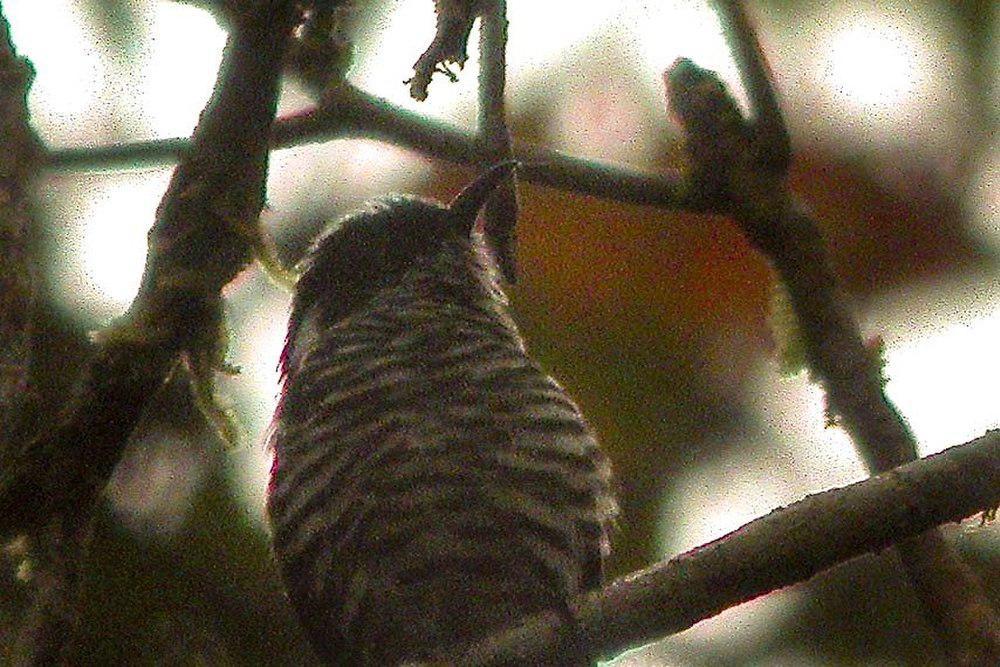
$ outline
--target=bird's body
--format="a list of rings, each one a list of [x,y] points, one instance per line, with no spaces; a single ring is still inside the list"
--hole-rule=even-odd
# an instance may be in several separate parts
[[[570,596],[599,585],[613,503],[608,468],[583,417],[566,393],[527,356],[486,254],[473,234],[455,232],[454,210],[421,200],[400,197],[343,222],[315,245],[297,289],[283,362],[285,382],[273,439],[275,456],[268,502],[275,551],[289,595],[312,642],[326,661],[339,664],[388,664],[433,658],[450,646],[484,636],[534,611],[563,607]]]

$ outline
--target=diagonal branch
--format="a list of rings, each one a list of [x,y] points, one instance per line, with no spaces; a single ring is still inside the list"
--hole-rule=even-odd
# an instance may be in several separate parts
[[[621,578],[603,588],[572,600],[574,624],[565,614],[553,611],[529,617],[516,627],[464,649],[446,663],[462,665],[555,664],[581,641],[592,655],[609,659],[625,650],[682,631],[729,608],[781,588],[805,581],[830,567],[945,523],[958,520],[1000,503],[1000,431],[994,430],[975,440],[849,486],[816,494],[755,520],[721,538],[652,567]]]
[[[39,527],[55,515],[88,515],[98,494],[102,491],[146,402],[162,384],[182,352],[200,355],[213,352],[220,323],[219,290],[250,262],[253,232],[263,201],[269,134],[275,109],[284,49],[296,15],[296,0],[264,0],[249,4],[234,18],[234,28],[226,48],[215,93],[199,121],[190,148],[176,170],[149,236],[150,247],[140,291],[127,314],[98,336],[99,344],[75,396],[54,425],[24,447],[14,464],[0,471],[0,534],[6,535]]]
[[[70,663],[78,611],[80,569],[87,551],[96,499],[104,488],[145,405],[168,376],[179,354],[212,356],[220,323],[219,290],[245,266],[251,255],[252,235],[263,201],[269,134],[276,104],[283,52],[295,17],[295,0],[264,0],[235,16],[235,28],[226,49],[217,88],[197,127],[191,148],[179,165],[157,213],[141,288],[128,313],[99,336],[99,345],[70,404],[64,408],[54,427],[39,424],[39,435],[9,454],[0,473],[0,535],[29,532],[36,574],[34,602],[23,623],[16,648],[20,664],[39,665]]]
[[[742,117],[737,106],[716,75],[681,59],[666,75],[671,108],[687,134],[692,179],[688,186],[696,199],[723,202],[723,208],[776,269],[789,296],[799,328],[809,369],[826,390],[829,407],[852,437],[869,470],[877,473],[917,458],[916,438],[885,394],[880,354],[866,345],[837,282],[818,226],[788,192],[784,170],[774,170],[773,158],[783,150],[783,134],[762,137]],[[978,580],[937,531],[898,544],[900,556],[921,601],[926,616],[958,664],[984,664],[1000,659],[1000,618],[992,608]],[[745,76],[748,87],[772,87],[758,56]],[[752,99],[774,100],[775,94],[757,91]]]

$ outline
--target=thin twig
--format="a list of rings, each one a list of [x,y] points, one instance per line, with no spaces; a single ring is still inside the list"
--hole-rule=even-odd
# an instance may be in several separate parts
[[[97,350],[72,401],[55,425],[27,444],[15,464],[0,470],[0,534],[5,535],[43,525],[53,516],[87,514],[111,474],[145,404],[164,381],[182,351],[192,358],[211,358],[216,350],[220,313],[219,291],[250,261],[257,220],[263,202],[270,127],[274,117],[284,50],[296,16],[296,0],[264,0],[249,5],[234,17],[234,27],[226,48],[215,93],[196,127],[190,151],[183,158],[160,205],[150,237],[150,247],[139,293],[125,316],[99,335]]]
[[[757,33],[745,10],[742,0],[713,0],[728,43],[738,64],[755,117],[753,122],[759,164],[778,173],[786,172],[791,162],[790,137],[778,99],[777,91],[772,84],[773,77],[761,47]]]
[[[96,170],[114,168],[133,169],[157,166],[178,161],[190,150],[191,143],[189,138],[175,137],[174,138],[156,139],[98,146],[50,148],[44,156],[44,164],[48,169],[69,170]]]
[[[622,651],[681,631],[724,610],[770,592],[806,580],[835,565],[867,553],[879,551],[897,541],[944,523],[956,521],[1000,503],[1000,431],[994,430],[973,441],[843,488],[819,493],[753,521],[719,539],[647,569],[619,579],[572,602],[572,621],[565,613],[549,612],[527,618],[513,629],[477,643],[445,662],[460,665],[553,664],[581,641],[593,655],[609,659]]]
[[[345,84],[329,90],[321,107],[276,121],[272,135],[272,147],[277,148],[328,141],[335,138],[362,137],[385,141],[431,158],[476,167],[489,161],[488,154],[476,136],[449,125],[394,106],[384,100]],[[642,174],[626,168],[576,157],[530,144],[514,145],[513,154],[523,165],[518,171],[520,179],[534,184],[625,203],[653,206],[670,210],[709,211],[708,204],[690,199],[681,189],[679,175],[674,171],[659,175]],[[92,169],[116,166],[130,168],[172,162],[191,148],[187,139],[173,138],[93,148],[54,149],[48,154],[46,166],[55,169]]]
[[[511,134],[507,126],[505,100],[507,31],[506,0],[493,0],[482,13],[480,21],[480,71],[478,93],[478,127],[482,142],[490,154],[489,163],[496,163],[513,158]],[[510,284],[516,283],[516,226],[519,210],[516,174],[512,173],[494,192],[483,209],[485,234],[496,256],[501,272]]]

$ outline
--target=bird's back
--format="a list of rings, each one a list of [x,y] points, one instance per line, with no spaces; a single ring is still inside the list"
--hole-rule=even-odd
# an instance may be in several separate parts
[[[500,311],[388,293],[333,326],[307,314],[289,348],[286,383],[274,437],[275,455],[269,500],[275,552],[292,599],[309,634],[328,660],[345,664],[387,664],[433,657],[444,647],[484,636],[532,611],[563,606],[569,596],[599,584],[613,502],[609,491],[609,470],[582,415],[567,394],[526,355],[514,326]]]

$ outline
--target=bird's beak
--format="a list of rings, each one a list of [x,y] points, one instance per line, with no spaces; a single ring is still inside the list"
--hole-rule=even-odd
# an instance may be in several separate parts
[[[519,162],[515,160],[506,160],[493,166],[467,185],[452,201],[449,205],[449,210],[453,213],[456,224],[460,225],[463,232],[470,234],[480,210],[498,185],[519,166]]]

